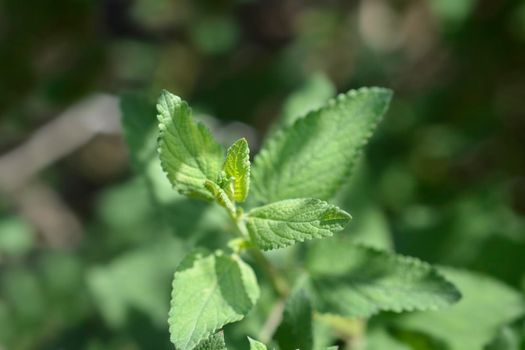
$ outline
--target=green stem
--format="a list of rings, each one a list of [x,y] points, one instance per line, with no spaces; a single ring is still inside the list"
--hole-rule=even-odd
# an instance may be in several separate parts
[[[289,288],[287,280],[282,275],[271,263],[261,251],[257,247],[253,247],[247,250],[257,263],[257,264],[261,266],[269,280],[272,287],[276,294],[283,298],[287,297],[289,293]],[[240,236],[245,239],[249,239],[248,231],[242,217],[242,212],[234,218],[234,222]]]

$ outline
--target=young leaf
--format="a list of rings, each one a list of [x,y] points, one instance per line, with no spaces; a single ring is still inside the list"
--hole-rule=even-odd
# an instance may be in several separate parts
[[[420,310],[433,310],[448,306],[460,300],[460,294],[456,288],[428,264],[414,258],[405,257],[388,252],[351,244],[342,240],[330,240],[316,245],[311,249],[308,259],[309,268],[312,278],[311,283],[317,311],[339,314],[350,317],[369,317],[381,311],[392,311],[396,312]]]
[[[250,345],[250,350],[267,350],[267,346],[262,343],[249,337],[248,338]]]
[[[283,319],[276,332],[275,337],[281,350],[294,350],[298,349],[305,350],[310,350],[313,348],[312,323],[313,312],[311,303],[305,291],[301,287],[300,283],[292,292],[287,301],[285,307],[283,314]]]
[[[162,167],[173,186],[182,194],[209,199],[214,199],[209,191],[205,189],[204,184],[206,180],[217,182],[221,171],[224,157],[224,151],[221,145],[217,143],[207,128],[201,123],[195,123],[191,115],[191,110],[187,103],[169,92],[163,90],[157,105],[160,132],[158,150]]]
[[[224,164],[224,170],[226,175],[233,178],[234,198],[236,202],[244,202],[248,194],[250,182],[250,171],[249,148],[246,139],[242,138],[237,141],[228,149],[225,163]]]
[[[448,350],[476,350],[481,349],[487,344],[502,325],[511,322],[522,315],[525,311],[525,302],[521,293],[490,277],[476,273],[447,268],[443,268],[439,270],[461,289],[463,296],[462,300],[452,308],[430,313],[416,313],[403,316],[396,324],[401,329],[420,332],[427,334],[446,343]]]
[[[266,143],[263,149],[257,156],[252,170],[253,178],[252,187],[254,204],[267,203],[287,199],[305,197],[319,198],[325,200],[330,199],[352,169],[357,156],[386,110],[391,97],[391,90],[379,88],[364,88],[357,90],[353,90],[330,101],[322,108],[309,113],[303,118],[299,119],[290,127],[273,135]]]
[[[225,343],[224,336],[222,332],[219,332],[212,335],[208,338],[200,342],[198,346],[194,349],[197,350],[227,350],[226,344]]]
[[[336,207],[318,199],[291,199],[277,202],[253,209],[247,214],[247,227],[252,241],[260,248],[264,250],[269,250],[289,246],[295,243],[316,238],[321,238],[330,236],[334,233],[342,230],[351,218],[350,214]]]
[[[173,283],[171,306],[168,320],[172,343],[174,344],[177,350],[191,350],[201,342],[226,324],[241,320],[251,309],[259,297],[259,290],[253,270],[236,256],[227,256],[220,252],[206,257],[195,257],[176,271]]]
[[[222,206],[227,209],[232,216],[235,215],[235,207],[231,200],[223,189],[218,185],[212,181],[206,180],[204,184],[205,188],[212,194],[217,202]]]

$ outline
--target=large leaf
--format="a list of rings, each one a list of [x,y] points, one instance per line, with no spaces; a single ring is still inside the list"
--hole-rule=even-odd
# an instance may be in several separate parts
[[[276,332],[275,337],[281,350],[311,350],[313,346],[313,342],[312,319],[313,315],[312,306],[308,296],[300,283],[293,291],[286,302],[285,308],[283,314],[283,319]]]
[[[185,260],[177,270],[174,278],[171,305],[168,321],[172,341],[177,350],[190,350],[226,324],[241,320],[253,307],[259,296],[259,290],[253,270],[236,256],[229,256],[218,253],[204,257],[199,254]]]
[[[249,191],[250,179],[250,170],[249,149],[247,140],[243,138],[234,143],[228,150],[225,163],[224,164],[224,170],[227,176],[231,177],[233,180],[233,192],[235,201],[242,202],[246,199]]]
[[[342,230],[349,221],[351,217],[348,213],[336,207],[318,199],[291,199],[277,202],[253,209],[247,214],[247,227],[252,241],[260,248],[264,250],[268,250],[285,247],[295,243],[316,238],[321,238],[330,236],[335,232]]]
[[[352,169],[357,156],[386,110],[391,97],[391,90],[379,88],[364,88],[359,90],[353,90],[330,101],[322,108],[309,113],[303,118],[299,119],[290,127],[272,136],[256,158],[252,171],[253,177],[252,188],[254,204],[267,203],[285,199],[308,197],[326,199],[330,199]]]
[[[209,199],[213,199],[212,195],[205,188],[203,183],[207,180],[218,182],[224,159],[224,151],[222,146],[216,142],[208,129],[201,123],[195,123],[192,117],[190,108],[187,103],[169,92],[163,91],[157,104],[160,134],[158,149],[162,167],[173,186],[182,194]]]
[[[441,271],[459,287],[463,295],[462,300],[452,308],[430,313],[418,313],[404,316],[398,323],[399,328],[426,333],[438,339],[445,341],[451,350],[480,350],[495,335],[500,326],[513,320],[521,315],[525,309],[525,305],[522,295],[509,287],[489,277],[474,273],[446,268]]]
[[[392,311],[396,312],[420,310],[433,310],[445,307],[457,302],[460,298],[460,294],[454,286],[446,280],[430,265],[414,258],[405,257],[388,252],[362,246],[350,244],[346,241],[333,239],[318,243],[310,250],[308,258],[308,265],[311,275],[311,286],[313,290],[317,309],[321,312],[338,314],[351,317],[368,317],[382,311]]]

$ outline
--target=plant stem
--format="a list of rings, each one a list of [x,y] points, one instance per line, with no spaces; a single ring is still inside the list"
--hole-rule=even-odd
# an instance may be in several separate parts
[[[257,264],[261,266],[265,273],[268,278],[273,290],[279,297],[284,298],[288,297],[289,292],[289,288],[287,280],[280,273],[271,263],[261,251],[257,247],[253,247],[247,250],[257,263]],[[247,229],[242,217],[242,213],[234,218],[235,225],[238,231],[239,235],[243,238],[248,239],[249,237]]]

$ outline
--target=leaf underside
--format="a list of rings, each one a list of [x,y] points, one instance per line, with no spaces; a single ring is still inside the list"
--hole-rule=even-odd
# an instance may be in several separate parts
[[[173,186],[182,194],[213,200],[212,196],[205,188],[203,183],[207,180],[217,182],[222,168],[224,156],[224,148],[216,142],[209,130],[201,123],[195,123],[192,117],[190,108],[187,103],[169,92],[163,91],[157,105],[160,134],[158,151],[162,167]]]
[[[171,304],[168,321],[171,339],[177,350],[191,350],[226,324],[241,320],[251,309],[259,297],[259,291],[255,275],[252,269],[236,256],[227,256],[220,253],[203,257],[198,255],[189,260],[184,261],[175,274],[173,285]]]
[[[434,310],[446,307],[458,301],[462,297],[457,289],[437,272],[432,266],[419,260],[338,240],[318,242],[311,250],[308,258],[311,275],[311,286],[317,308],[320,312],[339,314],[350,317],[369,317],[381,311],[390,311],[397,312],[421,310]]]
[[[358,90],[352,90],[330,101],[323,107],[309,113],[304,117],[299,119],[291,126],[271,136],[255,159],[252,171],[252,190],[251,203],[255,205],[269,203],[285,199],[308,197],[326,200],[331,198],[353,168],[356,158],[385,112],[391,98],[391,91],[383,88],[363,88]]]
[[[247,214],[247,227],[252,241],[260,248],[264,250],[269,250],[289,246],[295,243],[316,238],[321,238],[330,236],[334,233],[342,230],[349,221],[351,217],[348,213],[336,207],[318,199],[291,199],[277,202],[253,209]]]

